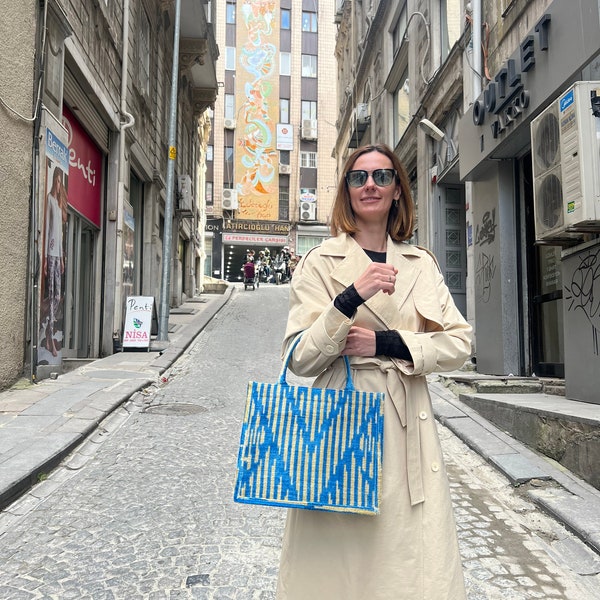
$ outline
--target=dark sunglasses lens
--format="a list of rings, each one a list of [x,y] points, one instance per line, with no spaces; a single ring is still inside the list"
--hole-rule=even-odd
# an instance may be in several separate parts
[[[373,179],[376,185],[381,186],[387,186],[391,184],[393,180],[394,174],[393,170],[387,169],[378,169],[373,172]]]
[[[348,185],[351,187],[360,187],[364,185],[368,177],[367,171],[361,170],[354,170],[348,172],[346,177]]]

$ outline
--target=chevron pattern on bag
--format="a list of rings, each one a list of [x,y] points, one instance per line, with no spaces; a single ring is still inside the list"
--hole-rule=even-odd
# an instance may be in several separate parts
[[[383,444],[383,393],[313,388],[309,387],[250,382],[238,456],[238,476],[234,497],[237,502],[371,514],[378,513],[378,483],[380,475]]]

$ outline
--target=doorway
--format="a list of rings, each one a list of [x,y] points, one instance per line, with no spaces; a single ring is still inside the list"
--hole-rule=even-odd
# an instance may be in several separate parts
[[[65,338],[63,353],[63,358],[87,358],[91,356],[92,334],[92,328],[94,321],[94,277],[96,229],[84,219],[75,213],[69,211],[67,223],[66,242],[66,254],[67,258],[65,266],[66,287],[64,304],[65,308],[64,320]]]
[[[525,211],[525,248],[528,289],[528,300],[529,342],[531,373],[537,376],[564,378],[563,302],[561,260],[561,247],[535,244],[535,221],[531,154],[527,153],[519,162],[519,167],[523,177],[522,193]]]

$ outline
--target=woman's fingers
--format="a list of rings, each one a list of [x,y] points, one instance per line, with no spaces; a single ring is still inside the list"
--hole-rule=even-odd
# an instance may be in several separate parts
[[[365,301],[381,290],[385,293],[391,294],[394,292],[397,272],[397,270],[393,265],[385,263],[372,263],[358,278],[354,283],[355,288],[358,293]]]

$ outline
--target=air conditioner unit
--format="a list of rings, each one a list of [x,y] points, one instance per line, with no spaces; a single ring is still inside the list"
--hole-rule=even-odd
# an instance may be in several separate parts
[[[225,188],[227,189],[223,189],[223,194],[222,205],[223,209],[230,210],[234,210],[238,209],[238,200],[237,191],[233,189]]]
[[[531,123],[531,136],[534,188],[534,207],[536,240],[557,245],[573,243],[584,231],[600,231],[600,118],[594,116],[591,109],[591,94],[600,94],[600,82],[578,82],[572,86],[538,116]]]
[[[317,140],[317,120],[311,119],[302,119],[301,137],[306,140]]]
[[[316,209],[317,207],[315,202],[301,202],[299,206],[300,220],[303,221],[316,221]]]
[[[190,175],[180,175],[178,179],[179,201],[179,208],[182,210],[191,211],[193,202],[192,187],[192,183]]]
[[[234,119],[227,119],[227,117],[224,121],[224,128],[232,130],[236,128],[236,120]]]
[[[291,165],[280,163],[279,164],[279,173],[282,174],[291,174]]]

